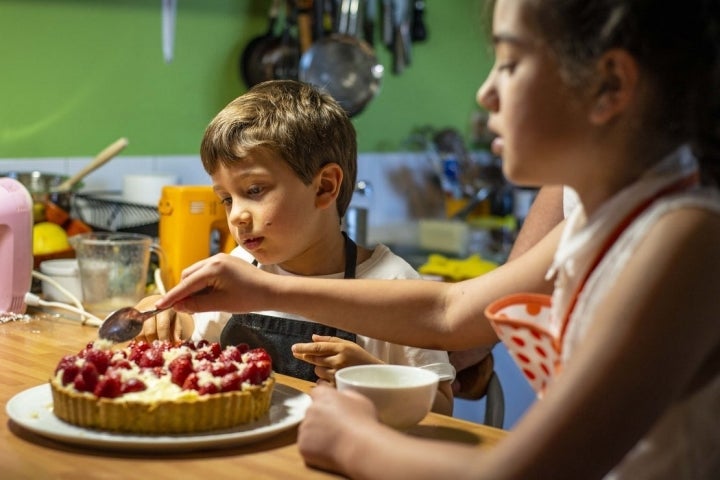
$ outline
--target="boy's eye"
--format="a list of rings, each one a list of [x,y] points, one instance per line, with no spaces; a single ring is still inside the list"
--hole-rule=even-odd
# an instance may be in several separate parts
[[[225,206],[228,206],[232,204],[232,198],[229,196],[225,197],[221,197],[220,199],[220,203]]]
[[[255,196],[259,195],[263,192],[263,188],[257,185],[253,185],[247,189],[247,195],[250,196]]]

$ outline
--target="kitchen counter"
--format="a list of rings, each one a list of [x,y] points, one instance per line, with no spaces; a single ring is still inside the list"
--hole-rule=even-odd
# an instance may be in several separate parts
[[[236,479],[247,473],[253,478],[338,478],[331,474],[306,467],[296,446],[297,428],[293,427],[274,436],[252,443],[209,450],[182,452],[134,452],[112,451],[60,442],[31,432],[10,419],[3,407],[0,456],[1,476],[6,479],[71,478],[87,478],[118,479],[139,478],[170,479],[181,478]],[[4,405],[17,394],[33,387],[46,383],[57,363],[63,355],[75,353],[96,338],[97,328],[81,325],[76,321],[41,312],[35,312],[24,319],[0,324],[0,402]],[[407,430],[408,434],[474,445],[479,449],[489,448],[506,435],[504,431],[431,412],[420,424]],[[315,384],[283,375],[277,375],[278,383],[307,393]]]

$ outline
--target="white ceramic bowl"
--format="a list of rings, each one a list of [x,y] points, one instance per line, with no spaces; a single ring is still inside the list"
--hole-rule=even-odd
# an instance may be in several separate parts
[[[370,364],[343,368],[335,373],[335,379],[338,390],[353,390],[369,398],[375,405],[381,422],[395,428],[406,428],[416,424],[424,418],[430,410],[436,394],[439,378],[437,374],[429,370],[410,366],[379,364]]]

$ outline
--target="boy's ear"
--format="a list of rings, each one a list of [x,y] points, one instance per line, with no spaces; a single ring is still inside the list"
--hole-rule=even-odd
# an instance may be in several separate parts
[[[620,49],[612,49],[605,53],[598,61],[596,75],[598,79],[597,85],[590,114],[590,119],[592,123],[599,125],[605,124],[627,109],[631,102],[637,98],[638,78],[639,73],[637,62],[627,51]]]
[[[341,167],[336,163],[330,163],[322,167],[316,178],[316,206],[319,208],[326,208],[333,205],[339,194],[343,177],[343,172]]]

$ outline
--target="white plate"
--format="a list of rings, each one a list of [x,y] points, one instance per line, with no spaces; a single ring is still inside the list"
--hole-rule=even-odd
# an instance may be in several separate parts
[[[293,427],[300,423],[311,400],[308,395],[294,388],[276,383],[274,388],[270,409],[267,415],[260,420],[231,429],[196,434],[154,435],[124,434],[94,430],[71,425],[58,419],[52,412],[52,394],[49,384],[39,385],[19,393],[9,400],[6,406],[6,412],[13,421],[25,428],[40,435],[68,443],[96,448],[139,451],[146,450],[156,451],[160,449],[168,451],[193,450],[232,446],[259,441]]]

